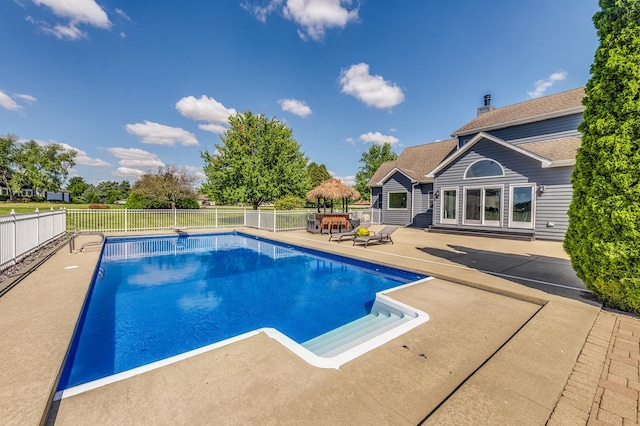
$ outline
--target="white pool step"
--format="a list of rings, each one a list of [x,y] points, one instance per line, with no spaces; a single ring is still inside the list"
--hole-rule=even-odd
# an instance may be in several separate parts
[[[326,357],[331,357],[342,353],[387,331],[398,326],[400,324],[408,321],[412,318],[404,315],[385,311],[380,312],[373,312],[365,316],[345,325],[302,343],[302,346],[319,356]]]

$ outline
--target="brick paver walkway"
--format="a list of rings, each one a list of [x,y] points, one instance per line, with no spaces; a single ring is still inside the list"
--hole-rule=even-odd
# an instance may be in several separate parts
[[[603,311],[598,315],[561,397],[547,425],[623,425],[638,425],[640,421],[639,402],[640,381],[639,372],[640,350],[640,321],[629,316]]]

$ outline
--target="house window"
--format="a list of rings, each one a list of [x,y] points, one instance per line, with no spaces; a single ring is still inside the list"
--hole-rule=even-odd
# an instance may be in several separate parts
[[[33,195],[33,190],[31,189],[21,189],[23,190],[21,192],[22,196],[29,197]]]
[[[510,188],[510,200],[509,223],[509,227],[516,228],[533,229],[535,221],[534,215],[535,211],[535,196],[534,198],[535,185],[531,184],[525,185],[512,185]]]
[[[433,209],[434,201],[433,203],[434,197],[434,192],[432,191],[428,191],[427,196],[427,210],[429,210]]]
[[[388,196],[388,209],[407,209],[407,192],[390,192]]]
[[[0,191],[1,195],[8,195],[8,188],[4,187],[2,187],[1,189],[0,187]]]
[[[457,189],[453,188],[442,188],[441,191],[441,223],[446,224],[457,224],[457,206],[458,200],[457,193]]]
[[[500,177],[504,176],[504,170],[500,164],[495,161],[483,159],[484,160],[479,160],[471,164],[466,170],[464,175],[464,179],[484,178],[489,177]]]
[[[501,209],[502,203],[502,187],[490,186],[484,187],[464,188],[464,224],[491,226],[501,226],[501,221],[502,213]]]

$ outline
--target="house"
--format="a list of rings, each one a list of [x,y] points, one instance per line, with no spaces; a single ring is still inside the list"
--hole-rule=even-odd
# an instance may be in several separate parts
[[[71,193],[67,190],[60,190],[58,191],[45,191],[44,193],[44,197],[46,201],[60,201],[68,203],[72,202],[71,201]]]
[[[371,191],[371,206],[381,210],[381,221],[386,224],[406,226],[413,226],[425,228],[432,225],[434,193],[433,185],[434,179],[427,175],[433,170],[446,158],[452,154],[458,145],[455,139],[442,141],[406,148],[399,156],[397,160],[383,163],[369,181],[368,185]]]
[[[443,231],[464,231],[502,233],[529,238],[563,240],[568,226],[567,212],[572,196],[571,175],[582,136],[576,129],[582,120],[584,87],[499,108],[492,107],[490,96],[485,97],[484,105],[478,109],[478,116],[454,132],[452,141],[438,142],[405,149],[395,162],[383,164],[368,184],[381,212],[383,223],[400,224],[408,215],[413,225]],[[432,153],[427,153],[427,145],[453,143],[453,150],[433,166],[438,156],[434,147]],[[421,191],[430,185],[433,192],[432,205],[414,194],[417,189]],[[419,176],[412,176],[404,162],[414,161],[413,166]],[[424,164],[416,164],[418,155],[422,155]],[[401,158],[413,155],[413,160]],[[403,197],[413,201],[404,203]]]

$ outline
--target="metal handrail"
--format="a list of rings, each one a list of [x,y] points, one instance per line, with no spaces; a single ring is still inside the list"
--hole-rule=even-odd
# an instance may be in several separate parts
[[[73,254],[75,247],[75,237],[79,235],[99,235],[101,238],[101,240],[97,242],[96,241],[92,241],[85,243],[80,247],[79,252],[81,252],[86,246],[97,245],[101,245],[105,241],[105,237],[103,232],[95,231],[77,231],[71,236],[69,244],[70,250],[70,254]]]

